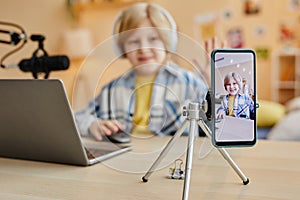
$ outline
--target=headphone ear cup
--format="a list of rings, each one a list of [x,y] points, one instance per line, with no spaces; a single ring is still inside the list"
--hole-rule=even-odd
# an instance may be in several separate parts
[[[175,21],[169,12],[162,7],[158,5],[155,5],[151,4],[155,7],[166,17],[170,25],[169,44],[169,51],[172,52],[176,52],[178,40],[177,30],[177,26]]]
[[[176,52],[177,48],[178,38],[177,31],[173,29],[169,29],[171,30],[165,30],[168,31],[169,39],[169,47],[167,48],[169,52],[173,53]]]
[[[177,48],[178,38],[177,31],[175,30],[169,30],[171,31],[170,40],[170,52],[174,53],[174,51],[175,53]]]
[[[124,58],[124,52],[121,52],[120,48],[119,48],[117,40],[118,36],[116,35],[113,36],[114,41],[113,44],[113,49],[115,54],[119,59],[119,57]]]
[[[114,22],[113,27],[113,42],[114,40],[113,44],[113,48],[115,55],[117,55],[118,58],[124,58],[124,52],[119,48],[118,43],[118,38],[120,33],[117,32],[117,29],[120,22],[120,20],[123,14],[123,12],[121,12],[117,17]]]

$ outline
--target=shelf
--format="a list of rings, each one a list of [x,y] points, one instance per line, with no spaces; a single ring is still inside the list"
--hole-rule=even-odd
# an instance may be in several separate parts
[[[80,16],[80,13],[84,11],[99,10],[103,9],[116,8],[125,7],[137,2],[147,2],[149,1],[133,0],[93,0],[95,1],[91,1],[83,2],[77,1],[72,4],[72,11],[77,20]]]
[[[280,81],[277,83],[277,87],[280,89],[295,89],[295,82],[293,81]]]
[[[125,1],[119,0],[115,0],[113,1],[94,1],[83,3],[85,2],[77,2],[73,3],[72,7],[77,11],[87,10],[92,9],[99,9],[109,7],[117,7],[129,5],[138,1],[131,0]]]
[[[295,96],[295,90],[293,89],[281,89],[279,90],[278,91],[278,97],[277,102],[283,104],[284,104],[288,101],[294,98]]]
[[[91,1],[85,0],[87,1],[77,1],[71,4],[71,9],[76,20],[79,20],[82,12],[96,10],[105,10],[113,8],[122,8],[128,6],[137,2],[142,2],[140,1],[142,0],[89,0]],[[149,2],[147,1],[142,1],[143,2]]]
[[[284,53],[280,52],[273,53],[272,72],[272,79],[273,91],[272,100],[284,104],[291,99],[299,95],[300,93],[300,54],[298,49],[297,51]]]

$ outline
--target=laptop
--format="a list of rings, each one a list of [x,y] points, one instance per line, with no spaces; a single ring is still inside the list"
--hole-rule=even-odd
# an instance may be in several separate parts
[[[90,140],[84,141],[80,136],[66,93],[63,83],[59,80],[46,80],[30,79],[26,80],[22,79],[5,80],[1,79],[0,84],[0,155],[2,157],[40,161],[86,166],[94,164],[128,151],[132,149],[131,146],[122,146],[107,141],[99,142]]]
[[[230,116],[224,116],[224,119],[219,122],[217,126],[217,140],[222,141],[246,141],[253,140],[254,138],[254,120],[247,119],[243,118],[239,118]]]

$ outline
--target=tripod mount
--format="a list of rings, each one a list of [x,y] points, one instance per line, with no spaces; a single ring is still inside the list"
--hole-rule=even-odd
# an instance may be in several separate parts
[[[188,107],[184,106],[182,114],[185,118],[184,122],[167,144],[158,157],[154,162],[150,168],[142,178],[143,182],[148,182],[149,178],[161,161],[179,138],[187,127],[189,124],[189,130],[187,152],[186,156],[185,177],[184,182],[183,195],[182,199],[187,200],[188,198],[191,172],[192,168],[192,160],[194,145],[194,141],[197,134],[197,125],[203,130],[207,137],[211,139],[212,135],[211,131],[204,121],[201,116],[201,112],[207,113],[211,111],[211,109],[208,109],[207,101],[204,101],[204,103],[200,105],[199,103],[189,103]],[[232,159],[228,153],[224,148],[217,148],[223,157],[230,165],[242,180],[243,184],[246,185],[249,183],[249,180],[239,168],[235,162]]]

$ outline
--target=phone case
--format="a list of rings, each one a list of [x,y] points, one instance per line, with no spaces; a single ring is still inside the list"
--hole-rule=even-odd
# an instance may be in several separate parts
[[[215,147],[246,147],[255,145],[257,139],[256,132],[256,108],[258,107],[256,101],[256,56],[255,51],[251,49],[214,49],[211,54],[211,67],[212,113],[212,142]]]

